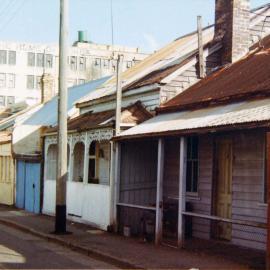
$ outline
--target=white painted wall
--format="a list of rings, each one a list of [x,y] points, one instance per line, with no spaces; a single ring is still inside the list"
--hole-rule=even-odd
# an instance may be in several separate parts
[[[101,229],[106,230],[108,225],[110,225],[110,186],[106,185],[91,184],[87,184],[69,181],[67,183],[67,207],[68,219],[75,220],[79,222],[87,223],[95,226]],[[56,184],[55,180],[44,180],[44,189],[43,206],[42,213],[52,215],[55,213],[55,208]]]

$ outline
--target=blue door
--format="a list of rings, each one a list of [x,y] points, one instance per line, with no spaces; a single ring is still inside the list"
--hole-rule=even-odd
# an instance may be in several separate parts
[[[18,162],[17,160],[16,178],[16,201],[15,205],[19,208],[24,208],[25,206],[25,168],[25,161],[19,160]]]
[[[17,170],[16,193],[16,205],[18,208],[22,208],[30,212],[36,213],[40,213],[40,163],[26,162],[28,161],[20,160],[17,163]]]
[[[28,212],[39,213],[40,211],[40,164],[38,163],[32,163],[28,162],[26,163],[25,174],[25,210],[30,211]]]

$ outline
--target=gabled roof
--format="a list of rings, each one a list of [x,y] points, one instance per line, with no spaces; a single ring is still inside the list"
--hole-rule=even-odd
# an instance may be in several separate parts
[[[82,131],[86,130],[103,128],[108,127],[114,127],[115,119],[115,109],[106,111],[95,113],[90,112],[79,116],[68,121],[68,131]],[[151,118],[152,116],[142,105],[140,102],[136,102],[136,103],[122,109],[121,119],[121,123],[124,124],[133,126],[141,123]],[[50,133],[57,132],[57,126],[52,128],[48,129],[47,128],[46,133]]]
[[[164,78],[164,75],[168,75],[168,70],[171,69],[171,72],[175,71],[176,65],[178,65],[184,60],[192,53],[198,49],[197,38],[197,32],[194,32],[175,40],[169,44],[143,60],[134,66],[122,73],[123,86],[123,90],[134,88],[133,83],[138,82],[138,83],[142,80],[144,80],[145,76],[151,75],[150,77],[157,72],[161,73],[166,72],[160,77]],[[114,76],[100,87],[100,91],[95,93],[91,93],[82,99],[78,101],[78,107],[83,107],[89,101],[101,98],[107,96],[115,94],[116,77]],[[214,33],[214,29],[213,25],[206,27],[203,31],[203,38],[204,44],[206,44],[213,40]],[[152,84],[161,80],[158,76],[151,79],[151,84]]]
[[[270,95],[270,35],[261,42],[257,44],[254,51],[249,54],[235,63],[224,67],[199,82],[161,106],[158,110],[158,112],[166,112],[180,110],[184,110],[192,108],[199,108],[222,103],[229,103],[249,98],[253,98],[256,96],[265,96]]]
[[[23,124],[28,125],[52,126],[57,124],[57,117],[58,97],[56,96],[46,103],[42,105],[40,109],[36,112],[33,115],[23,122]],[[100,79],[88,82],[88,83],[77,86],[72,87],[68,89],[68,107],[67,105],[68,116],[72,116],[74,112],[74,103],[79,99],[85,96],[91,92],[93,92],[102,84],[107,81],[111,77],[105,77]]]

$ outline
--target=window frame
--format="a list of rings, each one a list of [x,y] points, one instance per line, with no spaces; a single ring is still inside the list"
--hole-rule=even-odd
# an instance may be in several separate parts
[[[8,65],[16,65],[17,58],[17,54],[16,51],[8,51]],[[13,54],[14,57],[10,56]],[[13,61],[10,60],[13,59]]]
[[[7,77],[8,77],[7,84],[7,88],[12,89],[14,89],[16,86],[16,75],[13,73],[9,73]],[[10,84],[12,81],[12,85]]]
[[[198,191],[199,171],[199,137],[197,136],[192,136],[187,138],[187,150],[186,171],[187,169],[186,178],[186,192],[188,196],[192,196],[194,197],[198,196]],[[190,173],[191,177],[190,190],[188,190],[188,180],[189,182],[188,175],[188,163],[191,163],[191,175]],[[194,151],[193,153],[194,142],[192,141],[196,140],[197,148],[196,156],[194,157],[193,158]],[[196,164],[197,168],[195,168],[196,172],[197,171],[196,175],[196,179],[194,179],[194,168],[194,164]],[[191,144],[191,148],[189,152],[189,149],[189,141]],[[191,155],[189,158],[189,154]]]
[[[2,95],[0,95],[0,105],[1,107],[5,107],[6,105],[6,96]]]
[[[28,67],[35,67],[36,63],[36,54],[33,52],[28,52],[27,55],[27,63]]]
[[[2,65],[6,65],[7,63],[7,50],[0,50],[0,64]],[[3,58],[3,62],[2,60]]]
[[[100,146],[98,141],[92,141],[90,145],[89,146],[88,157],[89,161],[88,166],[88,176],[87,183],[90,184],[99,184],[99,152]],[[95,176],[90,178],[90,160],[94,160],[95,162],[95,166],[94,171],[95,169]],[[91,146],[94,142],[95,144],[95,155],[91,155],[90,152]]]
[[[33,75],[28,75],[26,76],[27,80],[26,83],[26,87],[28,90],[32,90],[35,89],[35,76]],[[30,88],[29,85],[29,79],[32,78],[33,80],[32,86]]]
[[[11,105],[15,104],[15,97],[13,96],[7,96],[7,102],[6,100],[7,106],[13,106]],[[12,100],[11,102],[9,101]]]

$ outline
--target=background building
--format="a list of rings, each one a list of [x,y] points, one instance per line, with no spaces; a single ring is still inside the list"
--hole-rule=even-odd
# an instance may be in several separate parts
[[[52,95],[56,94],[58,90],[58,46],[56,45],[8,42],[1,41],[0,44],[0,108],[9,107],[14,104],[25,101],[27,104],[32,105],[41,101],[41,79],[43,74],[50,75],[53,91]],[[87,41],[85,32],[78,31],[78,40],[70,48],[69,56],[67,60],[70,68],[69,73],[68,86],[78,85],[94,79],[113,74],[116,70],[116,61],[119,53],[124,55],[123,71],[129,68],[146,57],[148,54],[141,53],[138,48],[133,48],[115,45],[114,46],[97,44]]]

